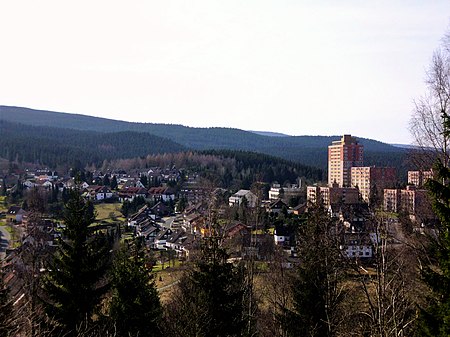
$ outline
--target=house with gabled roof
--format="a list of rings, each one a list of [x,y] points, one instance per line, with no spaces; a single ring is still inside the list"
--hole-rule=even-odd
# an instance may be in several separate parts
[[[132,201],[137,197],[141,197],[146,198],[147,196],[147,191],[145,188],[135,187],[130,187],[125,189],[121,189],[118,193],[119,200],[122,202],[127,201]]]
[[[198,241],[194,235],[183,230],[178,230],[173,232],[167,240],[166,243],[167,248],[174,250],[177,254],[177,258],[181,258],[185,259],[189,258],[190,254],[192,250],[197,248]]]
[[[182,227],[183,229],[192,233],[197,223],[201,222],[205,221],[204,220],[203,216],[199,213],[192,213],[183,217],[183,223]]]
[[[94,190],[95,192],[95,200],[100,201],[110,199],[112,198],[114,194],[113,193],[109,187],[105,186],[99,186]]]
[[[160,232],[159,232],[155,238],[153,245],[153,248],[160,250],[167,250],[166,244],[167,240],[170,236],[172,234],[172,230],[168,228],[161,228]]]
[[[282,249],[290,249],[295,246],[295,231],[293,227],[285,224],[277,224],[275,225],[274,234],[274,239],[275,245],[282,247],[284,248]]]
[[[155,217],[152,217],[152,212],[150,208],[146,205],[142,206],[137,212],[132,215],[129,220],[128,223],[129,226],[134,226],[138,225],[144,221],[149,220],[151,220]]]
[[[237,192],[231,196],[230,195],[229,202],[229,206],[232,207],[241,205],[245,199],[249,207],[256,207],[257,201],[257,196],[249,190],[244,190],[242,189]]]
[[[123,189],[138,188],[145,188],[145,187],[139,179],[129,178],[122,183],[120,187],[123,191]]]
[[[141,237],[144,237],[146,241],[149,246],[153,246],[155,238],[156,238],[161,230],[161,227],[150,219],[147,219],[142,222],[137,226],[136,227],[136,234]]]
[[[22,222],[26,216],[27,212],[24,210],[19,206],[12,206],[8,209],[7,214],[7,215],[11,217],[17,222]]]
[[[288,205],[285,203],[280,199],[277,199],[272,201],[267,205],[266,206],[266,212],[276,214],[278,214],[282,212],[283,208],[288,209]]]
[[[373,242],[371,241],[370,234],[364,232],[360,232],[352,233],[348,232],[342,234],[341,240],[340,249],[342,253],[345,257],[359,259],[369,259],[373,257]]]
[[[163,203],[162,202],[158,202],[157,204],[152,207],[151,208],[152,213],[156,215],[157,216],[161,217],[169,215],[171,213],[171,209]]]

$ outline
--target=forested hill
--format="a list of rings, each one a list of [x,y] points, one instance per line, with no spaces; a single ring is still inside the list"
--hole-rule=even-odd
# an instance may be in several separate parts
[[[317,168],[296,163],[268,155],[251,152],[226,150],[210,150],[200,152],[200,154],[212,155],[216,157],[233,159],[235,163],[235,170],[243,175],[242,172],[252,172],[253,174],[245,176],[243,184],[249,187],[252,181],[258,180],[267,182],[271,182],[278,179],[280,183],[284,183],[286,180],[292,183],[298,178],[306,177],[308,180],[316,182],[322,180],[326,180],[326,172]],[[226,180],[226,173],[222,179]],[[224,185],[227,186],[226,181]]]
[[[128,131],[101,133],[97,132],[27,125],[0,120],[0,157],[13,160],[38,163],[54,167],[58,165],[71,165],[79,164],[83,166],[89,164],[100,164],[105,160],[124,158],[132,158],[154,154],[179,152],[187,150],[183,146],[170,140],[147,133]]]
[[[36,126],[54,127],[101,132],[115,132],[124,131],[143,132],[167,138],[187,148],[198,150],[223,149],[238,150],[258,152],[326,169],[327,163],[327,148],[331,141],[339,139],[340,136],[303,136],[271,137],[237,129],[225,128],[194,128],[178,125],[127,122],[81,115],[29,109],[28,108],[0,106],[0,120],[2,120]],[[374,140],[360,138],[360,142],[365,146],[365,156],[368,164],[401,166],[404,156],[405,150]]]

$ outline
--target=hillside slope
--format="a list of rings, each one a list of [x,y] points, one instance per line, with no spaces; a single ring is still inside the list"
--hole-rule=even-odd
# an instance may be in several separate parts
[[[0,120],[0,156],[7,159],[45,164],[53,167],[57,165],[66,164],[70,165],[79,162],[83,164],[98,164],[105,160],[121,158],[133,158],[152,154],[169,153],[185,151],[185,147],[170,140],[142,132],[125,131],[105,133],[68,129],[27,125]]]
[[[187,148],[198,150],[221,149],[227,149],[259,152],[318,167],[325,169],[327,165],[327,147],[334,140],[338,140],[340,136],[296,136],[276,137],[266,136],[247,131],[237,129],[216,127],[210,128],[195,128],[178,125],[128,122],[82,115],[29,109],[18,107],[0,106],[0,120],[4,120],[29,125],[73,129],[87,131],[94,131],[103,133],[128,131],[148,133],[166,138]],[[365,146],[365,152],[366,164],[371,165],[389,164],[400,168],[404,159],[406,150],[373,140],[360,138],[360,142]]]

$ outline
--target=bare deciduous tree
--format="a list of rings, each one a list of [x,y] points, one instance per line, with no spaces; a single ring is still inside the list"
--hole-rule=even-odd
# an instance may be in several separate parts
[[[428,89],[427,93],[415,101],[415,107],[410,122],[410,130],[414,138],[415,143],[419,148],[416,158],[419,159],[418,165],[422,168],[429,168],[438,158],[446,167],[449,159],[448,147],[449,145],[449,138],[444,134],[443,121],[450,112],[450,32],[442,39],[442,45],[433,55],[430,67],[427,72],[426,84]]]
[[[383,219],[377,219],[374,230],[375,241],[373,245],[373,263],[368,266],[355,261],[354,265],[361,292],[359,298],[359,303],[354,307],[358,309],[353,312],[354,320],[353,335],[366,335],[384,337],[410,336],[414,330],[414,324],[417,316],[415,300],[413,296],[419,288],[417,286],[417,262],[413,249],[408,245],[402,242],[398,243],[394,238],[390,229],[390,222]]]

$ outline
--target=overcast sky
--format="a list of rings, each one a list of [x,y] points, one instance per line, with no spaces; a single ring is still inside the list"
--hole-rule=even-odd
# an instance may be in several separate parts
[[[0,105],[12,105],[97,116],[130,121],[179,124],[206,127],[218,126],[285,133],[291,135],[333,135],[347,133],[392,143],[411,143],[411,137],[407,128],[413,105],[413,100],[425,92],[425,71],[433,53],[450,24],[450,0],[396,1],[255,0],[241,1],[226,0],[184,1],[159,0],[125,1],[0,0]]]

